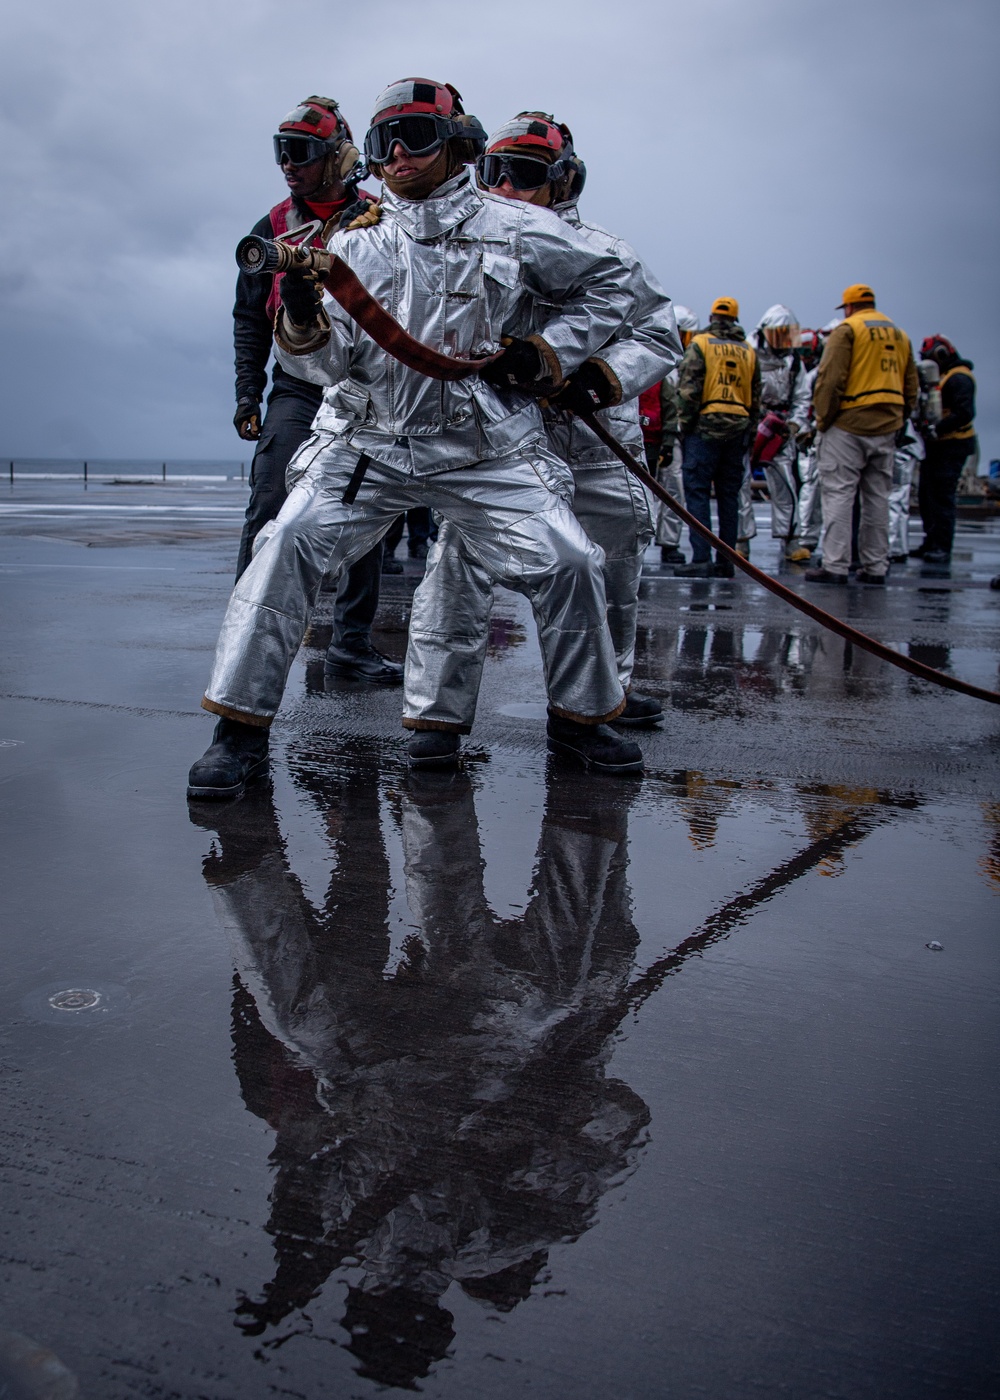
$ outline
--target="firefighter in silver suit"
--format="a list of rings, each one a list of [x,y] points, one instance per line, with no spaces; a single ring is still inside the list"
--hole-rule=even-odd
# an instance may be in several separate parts
[[[657,480],[681,505],[685,504],[682,468],[682,453],[678,416],[679,403],[677,396],[678,372],[674,367],[660,386],[661,419],[662,427],[661,449],[655,469]],[[686,560],[679,547],[684,525],[680,518],[665,503],[659,502],[656,519],[656,542],[660,547],[662,561],[666,564],[684,564]],[[681,345],[685,350],[699,327],[698,317],[689,308],[675,303],[674,310]]]
[[[626,704],[615,723],[648,728],[663,719],[660,702],[631,690],[642,556],[654,533],[648,494],[614,455],[570,410],[575,406],[599,414],[608,430],[641,462],[645,459],[637,402],[639,392],[660,381],[680,357],[681,347],[669,299],[627,243],[579,217],[577,205],[586,170],[573,148],[571,132],[547,114],[526,111],[494,132],[478,165],[479,184],[504,200],[547,207],[564,223],[580,231],[594,251],[616,258],[631,304],[615,337],[584,365],[544,411],[549,447],[572,471],[574,513],[592,541],[603,549],[609,627]],[[453,527],[445,525],[429,557],[425,576],[415,595],[410,622],[404,721],[425,731],[410,742],[409,760],[412,766],[444,766],[456,760],[459,734],[471,731],[486,652],[493,581],[500,581],[462,546]],[[560,308],[538,297],[524,329],[544,335]]]
[[[800,351],[807,378],[807,386],[810,403],[806,429],[797,434],[799,491],[798,500],[799,515],[797,533],[801,545],[812,553],[817,549],[822,531],[822,517],[815,421],[811,402],[813,390],[824,343],[821,332],[807,329],[800,331]]]
[[[761,372],[761,424],[758,430],[758,441],[770,415],[773,420],[780,420],[781,447],[764,464],[771,509],[772,537],[783,542],[786,560],[803,563],[812,553],[798,538],[798,486],[795,475],[797,434],[808,430],[811,401],[810,380],[799,349],[800,328],[795,313],[779,303],[764,312],[751,339],[758,356]]]
[[[539,623],[549,694],[549,744],[554,750],[611,771],[641,771],[641,751],[605,725],[626,706],[607,625],[601,550],[593,545],[567,505],[573,481],[547,447],[538,396],[552,392],[619,330],[634,301],[620,260],[594,249],[577,231],[542,210],[481,195],[465,167],[486,143],[481,124],[464,113],[456,90],[431,80],[405,78],[380,94],[365,144],[369,165],[386,185],[380,219],[332,235],[328,248],[352,268],[369,292],[416,340],[451,357],[494,360],[479,374],[443,383],[404,366],[387,354],[327,295],[312,272],[286,273],[275,330],[278,358],[297,375],[327,389],[313,432],[297,453],[297,483],[230,599],[203,707],[220,717],[213,744],[191,772],[187,794],[195,799],[232,797],[267,766],[267,736],[325,572],[337,572],[374,546],[402,510],[428,505],[457,527],[477,563],[529,598]],[[559,307],[541,335],[517,336],[526,308],[546,299]]]
[[[924,445],[920,435],[908,420],[895,448],[893,465],[892,486],[889,492],[889,540],[888,549],[890,562],[905,563],[909,556],[909,526],[911,490],[915,467],[924,460]]]

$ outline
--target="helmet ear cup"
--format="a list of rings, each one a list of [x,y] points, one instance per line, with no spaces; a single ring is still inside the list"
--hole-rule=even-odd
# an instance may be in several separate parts
[[[454,124],[461,132],[449,138],[449,148],[455,161],[463,165],[476,162],[485,150],[488,135],[477,118],[466,114],[460,114],[455,117]]]
[[[569,188],[568,199],[578,200],[583,191],[587,174],[585,162],[574,153],[572,158],[573,176]]]
[[[336,155],[337,167],[337,175],[339,179],[346,180],[361,159],[359,150],[349,139],[345,139],[341,145]]]

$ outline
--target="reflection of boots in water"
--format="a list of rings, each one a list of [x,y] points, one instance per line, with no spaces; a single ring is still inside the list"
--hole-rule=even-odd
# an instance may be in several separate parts
[[[362,1361],[357,1374],[387,1386],[415,1389],[414,1381],[428,1376],[434,1364],[445,1357],[454,1339],[453,1316],[435,1300],[403,1288],[377,1294],[366,1293],[353,1287],[348,1294],[342,1325],[351,1335],[349,1350]]]
[[[454,1322],[440,1299],[454,1282],[485,1307],[511,1309],[529,1295],[555,1242],[575,1239],[593,1224],[600,1199],[635,1164],[649,1110],[631,1089],[606,1075],[607,1042],[625,1014],[636,940],[627,883],[627,815],[634,788],[555,767],[550,774],[531,895],[523,918],[500,920],[487,904],[472,782],[465,773],[411,773],[387,801],[401,823],[412,938],[423,950],[386,975],[389,871],[381,836],[386,814],[376,771],[361,764],[324,779],[318,762],[290,764],[296,782],[317,806],[316,829],[335,849],[324,908],[314,908],[288,866],[283,839],[265,793],[218,814],[218,843],[204,867],[233,938],[240,974],[233,1005],[234,1060],[246,1104],[275,1130],[269,1231],[274,1241],[275,1273],[253,1297],[240,1297],[236,1322],[247,1335],[259,1336],[295,1314],[294,1329],[309,1326],[302,1313],[346,1260],[353,1270],[343,1322],[362,1374],[382,1384],[408,1387],[430,1374],[454,1340]]]

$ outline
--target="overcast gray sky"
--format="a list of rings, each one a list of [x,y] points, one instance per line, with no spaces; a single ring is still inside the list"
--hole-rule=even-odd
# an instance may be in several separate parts
[[[453,82],[489,130],[526,106],[547,109],[569,123],[590,170],[583,211],[633,242],[673,297],[704,315],[713,295],[736,295],[748,330],[771,302],[785,301],[808,327],[829,321],[846,283],[869,281],[884,308],[916,339],[941,331],[977,364],[983,457],[1000,457],[1000,349],[998,338],[998,0],[576,0],[564,6],[510,0],[494,5],[437,0],[295,5],[268,0],[175,0],[167,7],[112,0],[48,0],[4,21],[0,65],[3,357],[0,373],[0,455],[244,457],[234,430],[231,322],[235,243],[284,192],[269,140],[280,118],[309,92],[335,95],[360,138],[377,91],[397,76],[425,75]]]

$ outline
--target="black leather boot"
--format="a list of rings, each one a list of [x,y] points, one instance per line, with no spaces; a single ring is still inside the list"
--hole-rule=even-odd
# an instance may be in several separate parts
[[[458,733],[438,730],[421,730],[412,733],[407,746],[407,763],[412,768],[457,768],[461,737]]]
[[[631,691],[626,694],[626,707],[611,723],[617,726],[637,728],[651,728],[659,724],[663,718],[662,704],[654,698]]]
[[[221,800],[237,798],[243,794],[247,781],[267,773],[269,738],[268,729],[243,723],[222,717],[216,725],[212,744],[190,770],[187,791],[188,799]]]
[[[325,662],[325,671],[330,677],[380,685],[402,685],[404,667],[386,657],[369,644],[363,648],[356,650],[333,646],[328,649]]]
[[[617,774],[643,773],[643,754],[636,744],[620,737],[606,724],[590,725],[578,723],[553,714],[550,710],[547,725],[547,745],[550,752],[562,756],[571,757],[582,763],[585,768]]]

